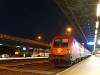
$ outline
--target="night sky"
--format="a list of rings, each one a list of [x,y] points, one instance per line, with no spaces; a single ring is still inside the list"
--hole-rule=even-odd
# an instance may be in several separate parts
[[[20,37],[36,40],[36,38],[39,34],[40,35],[43,37],[43,40],[41,41],[50,42],[52,38],[56,35],[64,34],[65,33],[65,29],[66,27],[69,23],[63,12],[62,12],[58,6],[55,2],[54,0],[0,0],[0,33],[4,33],[6,34],[15,36]]]

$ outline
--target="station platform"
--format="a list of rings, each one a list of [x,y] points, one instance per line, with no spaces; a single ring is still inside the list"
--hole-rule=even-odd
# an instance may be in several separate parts
[[[61,72],[56,74],[57,75],[100,75],[100,57],[95,57],[95,55],[92,55],[92,56],[80,62],[65,70]]]
[[[14,60],[21,59],[48,59],[48,57],[10,57],[8,58],[0,58],[0,60],[13,60],[16,59]]]

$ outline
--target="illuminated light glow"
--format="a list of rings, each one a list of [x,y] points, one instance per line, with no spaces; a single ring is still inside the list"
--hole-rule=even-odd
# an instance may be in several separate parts
[[[22,47],[20,46],[15,46],[18,47]]]
[[[37,50],[44,50],[40,48],[40,49]]]
[[[98,32],[96,28],[95,33],[96,35]]]
[[[96,14],[98,18],[100,15],[100,4],[97,4],[97,13]]]
[[[94,51],[96,46],[97,35],[95,35],[94,42]]]
[[[98,44],[100,45],[100,40],[98,40]]]
[[[89,42],[86,44],[90,45],[94,45],[94,42]]]
[[[24,57],[26,57],[26,54],[23,54]]]
[[[4,45],[2,44],[0,44],[0,45]]]
[[[57,53],[61,53],[62,49],[63,48],[58,48],[57,51]]]
[[[26,47],[23,47],[23,50],[26,50]]]
[[[39,36],[38,35],[38,39],[41,39],[43,37]]]
[[[16,55],[20,54],[18,53],[20,52],[15,52]]]
[[[97,37],[97,35],[94,36]]]
[[[84,45],[84,43],[81,44]]]
[[[67,31],[70,32],[71,30],[71,28],[68,28]]]
[[[94,43],[95,42],[96,42],[97,35],[95,35]]]
[[[96,23],[96,28],[98,28],[99,24],[98,20]]]
[[[33,49],[31,46],[29,49]]]

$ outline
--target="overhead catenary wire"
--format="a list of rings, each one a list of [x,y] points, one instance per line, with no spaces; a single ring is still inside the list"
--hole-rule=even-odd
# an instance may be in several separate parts
[[[73,26],[81,37],[84,39],[81,34],[75,26],[71,20],[61,7],[60,8],[63,12],[69,21]],[[58,5],[60,4],[55,0]]]
[[[86,41],[87,43],[87,41],[86,37],[79,24],[75,16],[74,15],[73,10],[72,12],[71,8],[66,0],[65,1],[72,15],[76,22],[79,27],[80,31],[81,29],[82,34],[84,37],[84,38]],[[81,35],[77,28],[76,28],[74,24],[72,24],[78,32],[80,35]],[[81,37],[83,38],[82,35]]]

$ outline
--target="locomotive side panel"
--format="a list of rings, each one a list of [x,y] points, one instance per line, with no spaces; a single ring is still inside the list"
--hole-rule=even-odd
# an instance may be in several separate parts
[[[74,61],[79,60],[81,52],[80,54],[80,44],[74,39],[73,38],[72,44],[71,48],[72,46],[71,51],[71,61]]]
[[[91,55],[91,52],[85,48],[84,53],[84,57],[86,58]]]
[[[85,49],[83,45],[81,45],[80,50],[80,54],[81,60],[84,59],[84,54],[85,52],[84,51]]]

